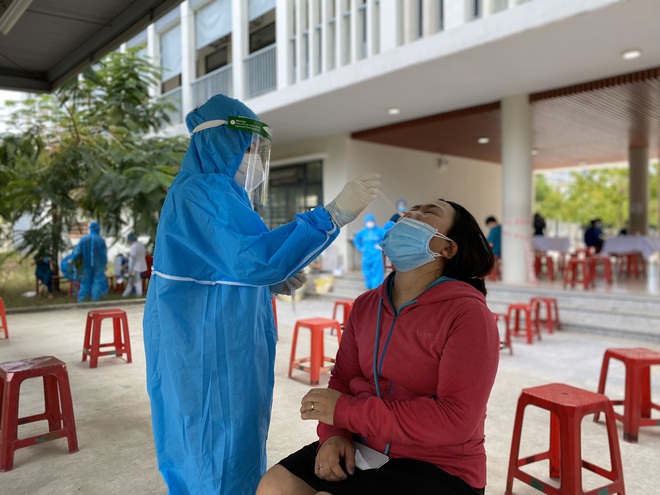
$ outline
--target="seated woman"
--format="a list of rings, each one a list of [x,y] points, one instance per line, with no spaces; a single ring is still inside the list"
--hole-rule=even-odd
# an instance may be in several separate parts
[[[484,277],[492,268],[495,259],[492,250],[473,216],[457,203],[440,200],[413,207],[386,233],[381,247],[396,268],[379,287],[363,294],[356,299],[345,330],[327,389],[312,389],[301,399],[301,419],[319,421],[317,431],[319,440],[284,459],[265,474],[256,495],[331,493],[335,494],[378,493],[483,494],[486,483],[486,457],[484,445],[484,427],[487,403],[497,370],[500,344],[497,327],[485,299]],[[379,469],[361,470],[356,468],[354,439],[390,457]]]

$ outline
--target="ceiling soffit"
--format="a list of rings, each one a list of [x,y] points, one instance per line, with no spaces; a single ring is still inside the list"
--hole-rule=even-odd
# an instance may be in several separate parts
[[[533,148],[538,152],[533,158],[534,169],[539,169],[627,161],[628,147],[649,147],[650,156],[660,155],[660,67],[533,94],[529,95],[533,111]],[[499,163],[501,159],[500,103],[493,103],[454,111],[356,132],[351,135],[355,139],[443,154],[453,155]],[[478,144],[479,137],[489,137],[489,143]]]

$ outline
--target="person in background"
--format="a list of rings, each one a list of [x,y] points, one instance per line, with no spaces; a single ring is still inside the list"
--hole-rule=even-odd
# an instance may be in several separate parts
[[[275,352],[277,334],[271,302],[274,294],[290,295],[305,282],[303,269],[334,241],[341,227],[354,220],[376,196],[380,182],[377,173],[350,181],[330,204],[296,215],[295,220],[270,231],[254,208],[266,200],[270,154],[270,129],[242,102],[218,94],[187,115],[186,122],[191,138],[187,153],[165,199],[156,233],[153,268],[143,318],[147,387],[151,404],[154,441],[160,471],[171,494],[253,495],[266,467],[266,441],[273,397]]]
[[[532,235],[539,236],[544,236],[545,234],[546,223],[544,218],[538,212],[534,214],[533,221],[534,234]]]
[[[354,247],[362,254],[361,266],[365,284],[368,289],[373,289],[379,286],[382,282],[384,278],[384,267],[382,251],[380,244],[383,238],[385,232],[383,228],[377,226],[374,214],[367,214],[365,218],[365,227],[356,233],[354,240]]]
[[[128,234],[127,239],[131,243],[128,261],[128,266],[125,281],[125,288],[122,294],[123,298],[129,296],[134,290],[138,297],[142,297],[142,281],[140,274],[147,270],[146,253],[146,248],[138,239],[136,234],[132,232]]]
[[[81,238],[74,250],[74,254],[73,261],[82,259],[82,270],[77,301],[81,302],[85,301],[88,297],[93,301],[97,301],[104,295],[108,293],[108,284],[105,272],[107,261],[107,247],[105,241],[100,234],[100,226],[98,222],[92,221],[89,225],[89,234]]]
[[[489,230],[487,239],[491,247],[494,254],[497,258],[501,258],[501,226],[497,220],[495,216],[490,216],[486,219],[485,223]]]
[[[390,219],[391,222],[395,222],[395,223],[403,216],[407,209],[407,201],[404,199],[399,199],[396,204],[396,208],[397,210],[392,216]]]
[[[584,242],[587,248],[593,248],[596,254],[600,252],[604,243],[602,227],[602,223],[600,219],[597,218],[590,221],[590,227],[585,230],[584,237]]]
[[[618,236],[627,236],[628,234],[629,226],[629,222],[627,219],[624,225],[620,230],[618,234]]]
[[[311,389],[301,400],[300,414],[303,420],[318,421],[317,432],[319,440],[290,455],[268,471],[259,485],[256,495],[312,495],[319,492],[337,495],[370,493],[387,495],[406,494],[483,495],[486,482],[485,420],[487,404],[497,371],[500,345],[496,323],[487,305],[484,278],[493,267],[494,255],[476,220],[461,206],[451,201],[437,200],[412,208],[386,233],[382,244],[383,250],[397,268],[377,289],[366,292],[356,299],[344,332],[328,387]],[[390,457],[379,469],[356,470],[356,441]]]
[[[44,257],[36,256],[33,258],[36,266],[35,273],[36,278],[47,288],[48,294],[47,298],[52,299],[53,297],[53,283],[52,279],[53,277],[53,271],[51,265],[51,261],[49,257]]]

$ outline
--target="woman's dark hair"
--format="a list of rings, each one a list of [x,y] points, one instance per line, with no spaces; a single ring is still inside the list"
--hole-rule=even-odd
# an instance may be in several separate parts
[[[454,219],[453,224],[446,234],[450,238],[457,244],[458,250],[455,256],[447,260],[442,275],[468,283],[484,294],[487,294],[484,279],[494,267],[495,258],[491,247],[474,217],[462,206],[454,202],[440,199],[452,206],[454,210]]]

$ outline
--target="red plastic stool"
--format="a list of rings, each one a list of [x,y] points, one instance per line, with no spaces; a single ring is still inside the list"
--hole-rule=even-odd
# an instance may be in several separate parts
[[[560,323],[559,319],[558,306],[556,298],[544,297],[535,297],[530,300],[530,303],[537,304],[537,317],[539,326],[542,322],[546,322],[548,333],[552,335],[554,328],[560,329]],[[541,319],[541,308],[545,305],[546,315],[546,319]]]
[[[321,372],[327,372],[332,368],[324,367],[325,362],[335,363],[335,359],[324,355],[324,329],[329,328],[333,328],[337,330],[337,335],[338,343],[341,342],[342,329],[338,321],[325,318],[312,318],[297,320],[294,330],[289,369],[289,378],[291,378],[294,367],[310,374],[310,384],[317,385],[319,382]],[[296,359],[295,355],[298,335],[298,331],[300,327],[309,329],[311,333],[311,357],[300,358]],[[309,363],[309,366],[303,366],[303,363]]]
[[[505,495],[512,495],[513,479],[518,479],[544,493],[556,495],[593,495],[619,493],[625,494],[624,480],[618,440],[615,416],[609,399],[603,395],[558,383],[523,389],[518,402],[513,432]],[[609,441],[611,471],[582,459],[581,438],[581,422],[586,415],[605,412],[607,432]],[[524,411],[528,404],[550,411],[550,430],[549,449],[544,452],[520,458],[519,454]],[[560,487],[556,488],[522,470],[521,467],[546,459],[549,460],[549,477],[560,479]],[[585,492],[582,486],[582,469],[586,469],[612,481],[605,486]]]
[[[591,273],[591,261],[587,258],[570,258],[568,261],[564,271],[563,286],[565,287],[569,285],[574,288],[576,283],[583,283],[585,290],[594,285],[594,282]]]
[[[509,354],[512,355],[513,353],[511,337],[511,333],[509,327],[509,319],[508,314],[492,312],[497,326],[500,318],[504,319],[505,325],[505,329],[504,342],[501,342],[500,350],[507,348],[509,349]]]
[[[537,340],[541,340],[541,333],[538,320],[539,309],[538,304],[530,302],[531,303],[515,303],[508,306],[507,316],[506,320],[507,326],[507,333],[511,332],[515,336],[519,336],[520,330],[520,315],[523,311],[525,315],[525,334],[527,339],[527,343],[531,345],[533,342],[533,336],[535,332],[537,336]]]
[[[0,319],[1,327],[0,327],[4,332],[5,338],[9,339],[8,328],[6,318],[6,313],[3,299],[0,296]]]
[[[550,280],[554,281],[555,277],[554,260],[552,256],[546,253],[542,252],[537,252],[535,255],[535,264],[534,266],[536,279],[540,278],[543,272],[543,266],[545,266],[545,272]]]
[[[620,254],[619,276],[624,273],[629,277],[634,275],[638,279],[640,272],[644,275],[646,275],[645,262],[641,253],[637,252],[630,252]]]
[[[78,452],[78,446],[73,407],[66,364],[53,356],[45,356],[0,364],[0,396],[2,400],[0,406],[0,472],[13,470],[14,452],[18,449],[65,437],[68,439],[69,453]],[[43,377],[45,412],[40,414],[19,418],[19,399],[21,383],[28,378]],[[48,420],[48,433],[18,439],[18,426],[24,424],[43,420]]]
[[[83,362],[87,360],[87,355],[90,355],[90,368],[96,368],[99,356],[114,355],[121,357],[125,353],[128,364],[132,362],[129,330],[127,318],[125,311],[118,309],[89,310],[87,318],[82,357]],[[113,322],[114,338],[112,342],[106,343],[101,343],[100,339],[102,319],[112,318]],[[114,350],[108,351],[100,351],[104,347],[114,347]]]
[[[625,366],[625,395],[623,400],[611,400],[612,405],[624,405],[624,414],[615,413],[616,419],[623,422],[624,440],[633,443],[638,442],[638,434],[640,426],[660,426],[660,419],[651,419],[651,409],[660,410],[660,405],[651,402],[650,365],[660,365],[660,353],[644,348],[629,348],[627,349],[607,349],[604,355],[599,382],[598,392],[604,395],[609,363],[610,358],[621,360]]]
[[[589,258],[590,264],[590,272],[593,282],[597,278],[604,278],[608,284],[613,284],[612,271],[610,257],[606,255],[596,255]],[[599,275],[597,269],[598,264],[602,264],[603,268],[603,275]]]
[[[337,312],[338,308],[343,308],[343,318],[340,323],[341,325],[342,331],[345,329],[350,313],[352,310],[354,302],[353,300],[337,300],[334,304],[332,319],[339,321],[336,317]],[[334,331],[334,328],[331,328],[331,335]]]

